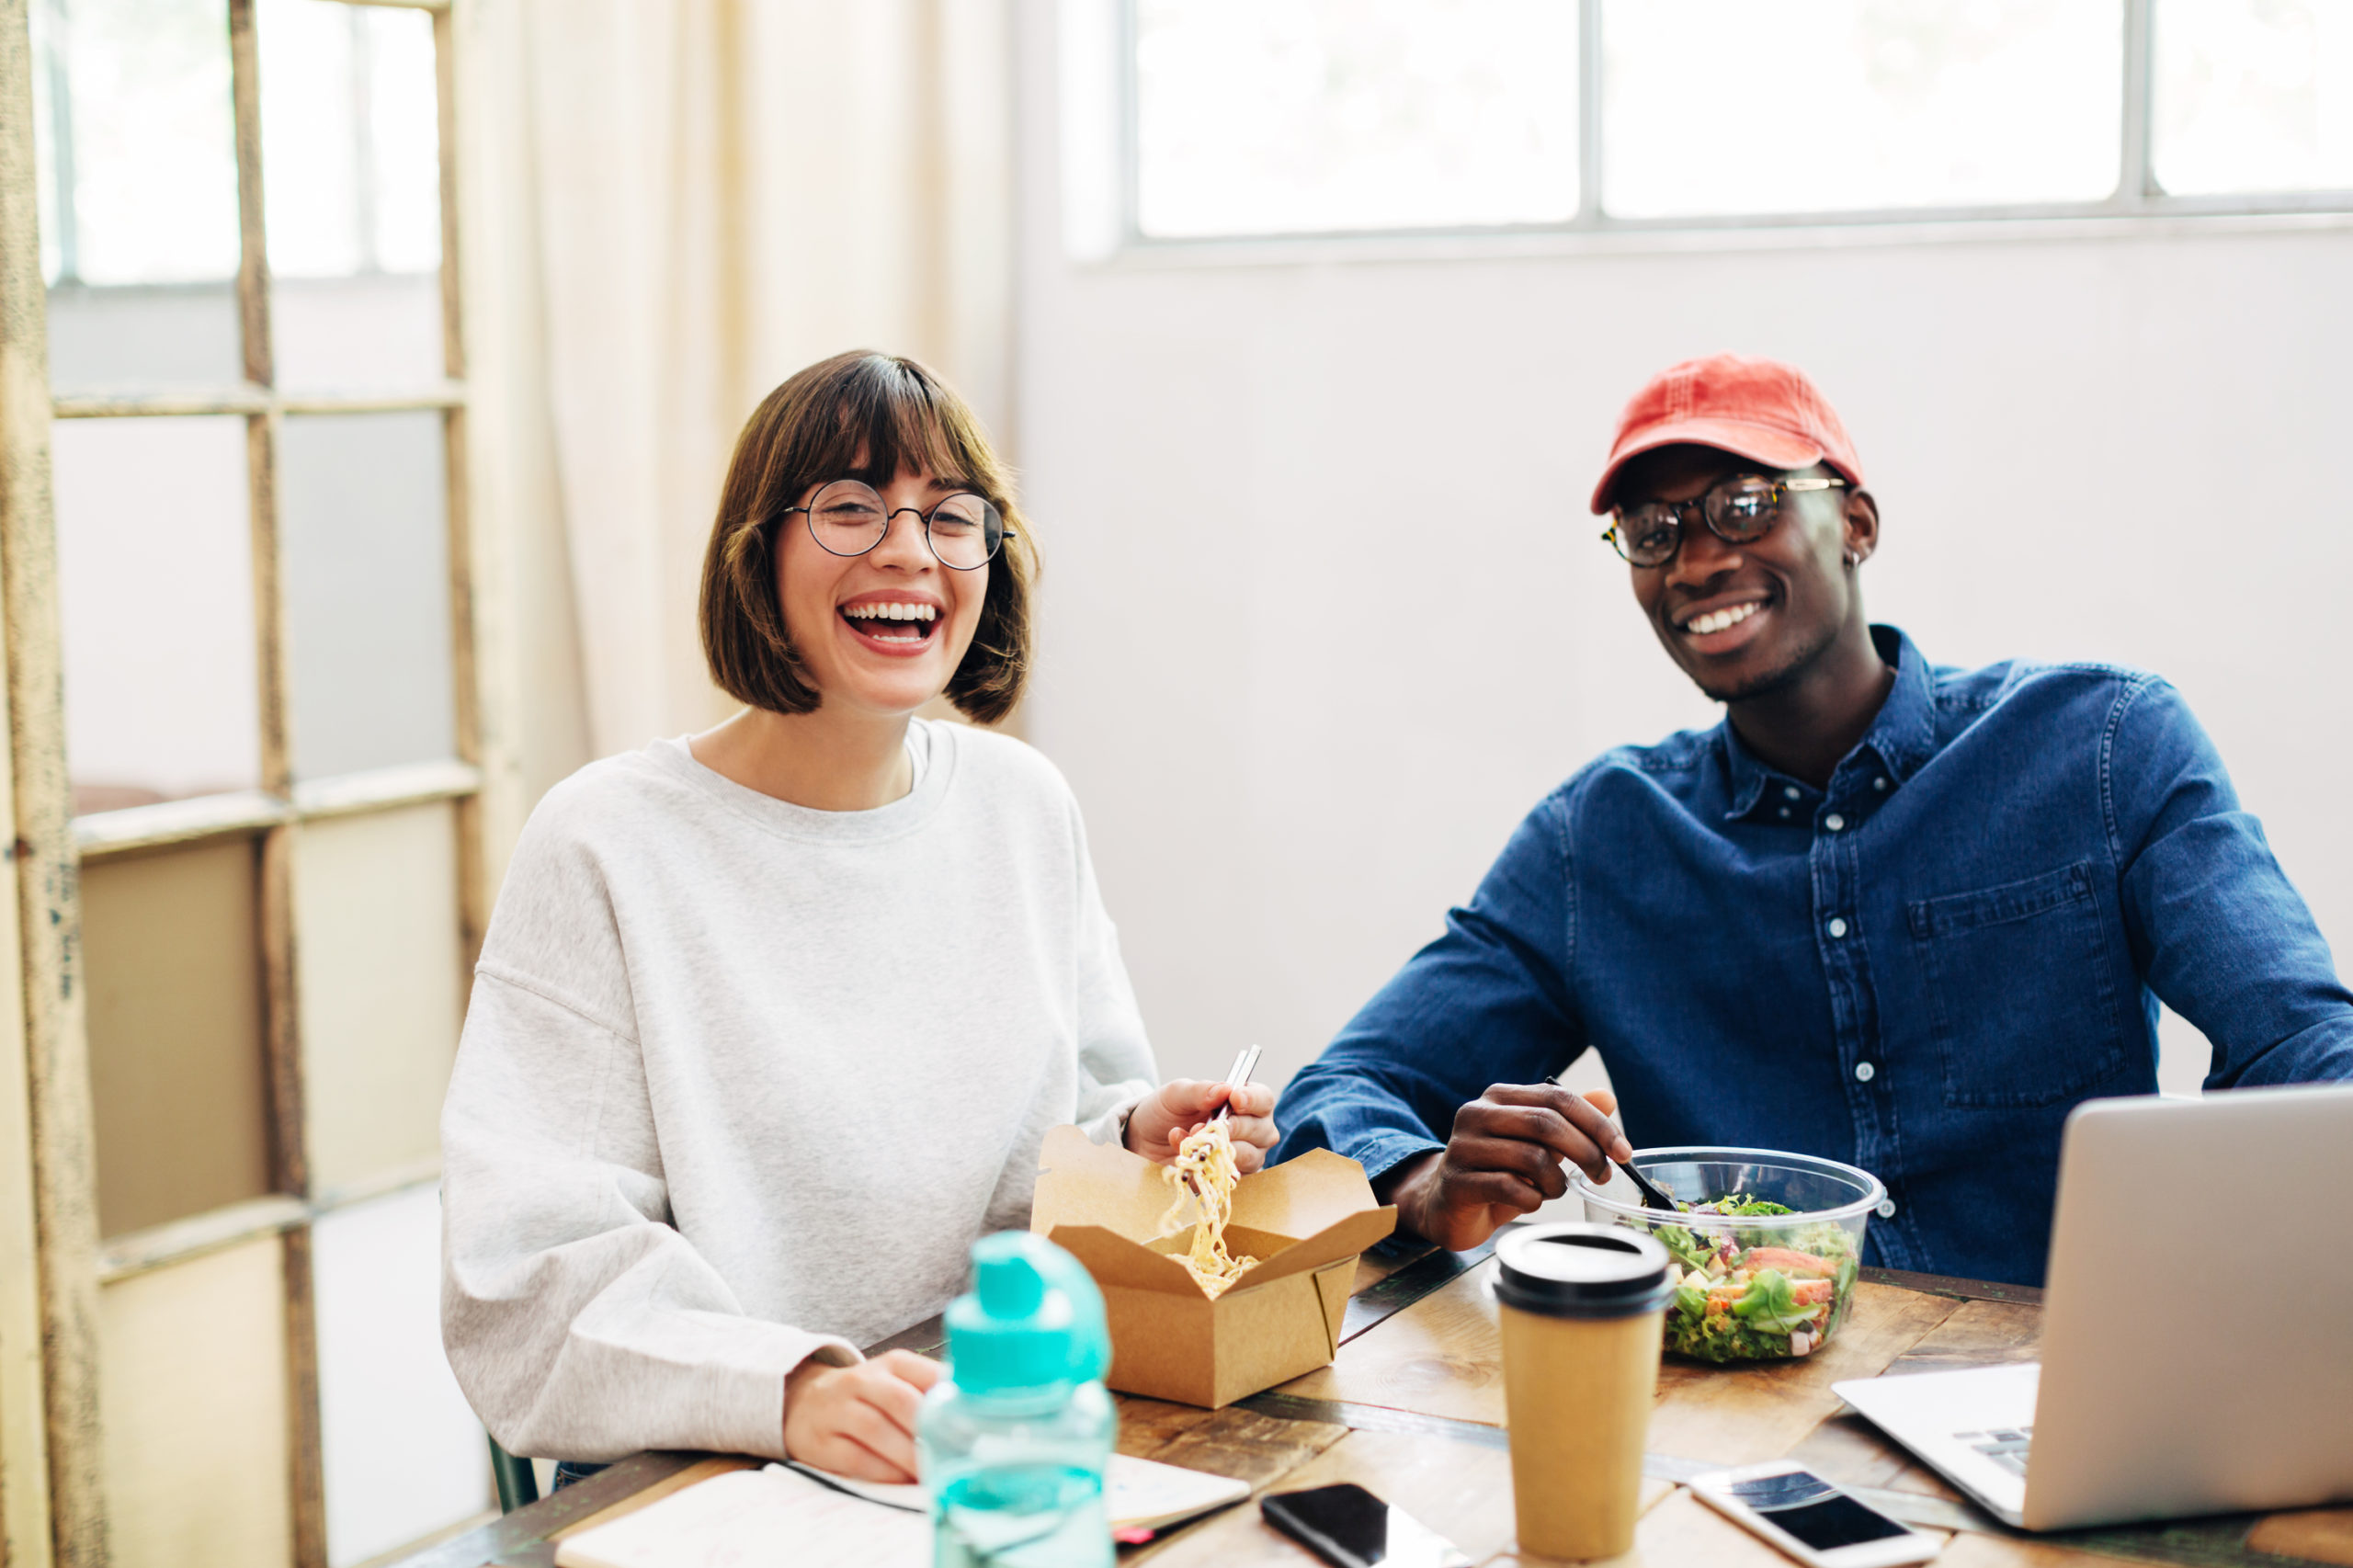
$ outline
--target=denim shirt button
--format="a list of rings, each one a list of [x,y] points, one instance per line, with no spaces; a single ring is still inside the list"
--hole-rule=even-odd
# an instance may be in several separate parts
[[[1885,791],[1889,787],[1889,780],[1884,775],[1874,778],[1873,787],[1876,791]]]
[[[1843,816],[1835,812],[1826,816],[1824,821],[1824,825],[1827,832],[1836,833],[1842,830],[1846,824]]]
[[[1897,1206],[1893,1198],[1884,1198],[1876,1207],[1876,1213],[1882,1219],[1893,1217],[1896,1211]]]
[[[1796,785],[1785,786],[1784,791],[1786,798],[1791,801],[1796,801],[1802,798],[1802,791]]]
[[[1847,923],[1841,917],[1832,917],[1827,924],[1827,932],[1833,939],[1841,938],[1847,934]]]
[[[1854,1070],[1854,1076],[1859,1082],[1869,1083],[1876,1076],[1876,1069],[1874,1064],[1868,1061],[1858,1062]]]

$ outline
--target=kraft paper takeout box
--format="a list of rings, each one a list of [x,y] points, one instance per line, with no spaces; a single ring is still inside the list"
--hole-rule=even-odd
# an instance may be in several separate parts
[[[1211,1301],[1180,1262],[1190,1247],[1194,1226],[1164,1232],[1177,1190],[1162,1176],[1165,1167],[1115,1145],[1096,1145],[1075,1126],[1051,1130],[1041,1151],[1031,1228],[1076,1256],[1103,1290],[1114,1350],[1108,1385],[1122,1392],[1215,1408],[1332,1362],[1359,1254],[1392,1231],[1396,1210],[1378,1204],[1358,1163],[1319,1150],[1240,1179],[1226,1235],[1229,1252],[1258,1259],[1225,1293]]]

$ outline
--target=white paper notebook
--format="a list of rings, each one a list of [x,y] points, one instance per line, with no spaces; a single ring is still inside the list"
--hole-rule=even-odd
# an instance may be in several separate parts
[[[931,1557],[931,1534],[923,1491],[916,1485],[890,1486],[830,1476],[822,1481],[787,1466],[771,1464],[761,1470],[731,1472],[682,1490],[637,1512],[561,1542],[555,1560],[560,1568],[746,1568],[835,1561],[871,1563],[877,1568],[925,1568]],[[1113,1528],[1157,1528],[1244,1499],[1250,1494],[1247,1483],[1124,1456],[1114,1456],[1106,1474],[1106,1502]]]
[[[835,1490],[780,1465],[759,1470],[729,1472],[687,1488],[632,1514],[561,1542],[555,1557],[559,1568],[754,1568],[769,1563],[860,1562],[885,1568],[925,1568],[931,1557],[930,1528],[923,1516],[885,1506]]]

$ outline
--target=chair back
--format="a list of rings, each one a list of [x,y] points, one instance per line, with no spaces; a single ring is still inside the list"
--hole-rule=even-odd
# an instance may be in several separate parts
[[[510,1513],[539,1499],[537,1477],[531,1460],[510,1454],[494,1438],[485,1434],[489,1447],[501,1514]]]

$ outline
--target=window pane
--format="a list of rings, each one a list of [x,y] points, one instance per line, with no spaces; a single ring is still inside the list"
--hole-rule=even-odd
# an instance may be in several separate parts
[[[221,0],[73,0],[62,17],[50,17],[49,36],[63,51],[70,111],[63,119],[70,163],[59,160],[58,116],[41,129],[50,137],[49,162],[73,172],[70,214],[76,276],[92,284],[157,282],[233,278],[239,264],[239,225],[226,13]]]
[[[244,837],[88,864],[80,879],[100,1231],[111,1236],[188,1217],[268,1192],[256,845]]]
[[[282,548],[290,642],[294,762],[298,776],[310,778],[455,756],[442,415],[423,411],[372,415],[289,416],[283,423],[279,453]]]
[[[231,384],[243,375],[233,283],[236,257],[234,169],[227,113],[225,21],[212,6],[159,5],[153,12],[166,23],[157,38],[125,34],[122,5],[96,0],[33,0],[30,9],[38,185],[44,275],[50,282],[48,332],[51,384],[60,392],[132,386]],[[174,199],[215,205],[190,232],[153,212],[143,181],[160,170]],[[95,276],[85,263],[76,201],[60,202],[60,190],[77,190],[97,246]],[[173,93],[151,94],[159,81],[178,81],[195,131],[167,112]],[[139,157],[126,137],[164,132],[169,141]],[[76,112],[106,118],[77,136]],[[191,277],[206,281],[119,281]],[[152,215],[160,225],[153,233],[140,227]],[[183,176],[192,163],[199,172],[193,184]],[[181,244],[193,244],[191,255],[174,255]]]
[[[373,172],[371,190],[376,266],[390,272],[431,272],[440,267],[441,212],[436,54],[432,19],[423,11],[375,8],[358,13],[367,49],[368,119],[365,128]]]
[[[354,8],[291,0],[263,0],[257,17],[263,97],[266,211],[270,265],[274,277],[335,275],[358,271],[362,265],[358,128],[352,112]]]
[[[255,787],[258,781],[258,712],[244,420],[209,417],[56,421],[51,429],[69,764],[78,812]]]
[[[377,273],[334,278],[290,278],[273,284],[273,327],[278,386],[287,390],[413,388],[441,380],[444,367],[438,271],[425,274]]]
[[[428,1185],[324,1215],[314,1224],[313,1268],[329,1568],[351,1568],[493,1507],[483,1429],[454,1379],[443,1350],[439,1319],[440,1210],[438,1188]]]
[[[328,1194],[432,1159],[438,1152],[438,1124],[462,1013],[454,807],[434,803],[308,823],[301,829],[295,863],[298,983],[304,1054],[310,1166],[314,1190]]]
[[[1137,0],[1138,222],[1143,233],[1159,237],[1561,222],[1577,208],[1577,7],[1559,0]]]
[[[233,282],[94,287],[63,281],[47,291],[51,385],[57,392],[179,386],[219,388],[238,384],[244,374],[239,317]]]
[[[438,380],[443,372],[439,279],[440,211],[435,53],[431,18],[425,12],[335,4],[330,0],[260,0],[258,24],[262,60],[264,144],[278,382],[288,388],[403,386]]]
[[[431,270],[439,265],[438,156],[432,24],[425,12],[335,4],[333,0],[260,0],[257,17],[262,74],[265,177],[272,271],[281,277],[342,276],[368,270]]]
[[[2101,199],[2115,188],[2120,152],[2121,5],[2072,0],[1814,0],[1804,6],[1759,6],[1753,0],[1685,0],[1674,6],[1604,0],[1604,206],[1614,215],[1643,218]]]
[[[295,1560],[289,1474],[287,1349],[282,1241],[270,1235],[110,1283],[102,1289],[98,1311],[101,1419],[110,1562],[117,1568],[200,1568],[290,1563]]]
[[[2178,194],[2353,188],[2353,6],[2343,0],[2156,0],[2153,165],[2162,188]]]

